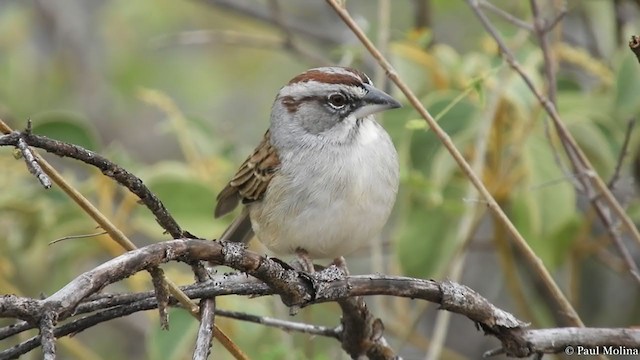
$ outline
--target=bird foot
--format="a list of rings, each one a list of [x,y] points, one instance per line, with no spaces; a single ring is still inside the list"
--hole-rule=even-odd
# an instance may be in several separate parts
[[[293,261],[292,266],[295,268],[308,273],[308,274],[312,274],[316,271],[313,263],[306,250],[299,248],[295,251],[297,258]]]
[[[339,269],[346,275],[350,275],[349,271],[347,267],[346,260],[344,259],[345,258],[341,256],[336,258],[335,258],[332,263],[334,265]]]

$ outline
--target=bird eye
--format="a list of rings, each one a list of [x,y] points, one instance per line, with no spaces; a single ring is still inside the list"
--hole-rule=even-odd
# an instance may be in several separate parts
[[[339,93],[335,93],[328,96],[328,102],[333,108],[337,109],[341,109],[345,106],[347,102],[347,98],[343,94]]]

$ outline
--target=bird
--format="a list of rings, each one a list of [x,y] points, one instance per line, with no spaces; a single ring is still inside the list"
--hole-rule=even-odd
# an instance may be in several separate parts
[[[387,132],[374,118],[374,113],[402,107],[398,101],[373,85],[371,79],[361,71],[345,67],[321,67],[308,70],[292,78],[278,93],[271,109],[270,125],[262,140],[217,197],[214,217],[218,218],[232,211],[242,202],[243,210],[218,240],[246,243],[254,236],[276,255],[297,255],[307,259],[339,259],[364,247],[378,235],[387,221],[394,205],[399,185],[399,165],[397,152]]]

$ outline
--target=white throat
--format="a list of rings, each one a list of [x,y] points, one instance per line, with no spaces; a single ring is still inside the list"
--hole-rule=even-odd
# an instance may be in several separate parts
[[[362,120],[358,134],[355,142],[359,145],[367,145],[376,141],[380,138],[381,134],[380,125],[373,119],[374,118],[370,116]]]

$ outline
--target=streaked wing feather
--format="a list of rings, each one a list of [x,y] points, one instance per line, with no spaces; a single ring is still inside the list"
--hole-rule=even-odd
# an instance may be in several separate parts
[[[218,202],[215,212],[216,217],[221,216],[233,210],[237,206],[239,199],[244,204],[260,200],[263,197],[269,183],[275,174],[279,167],[280,161],[275,149],[271,144],[269,131],[267,131],[262,142],[258,146],[254,152],[241,166],[234,177],[223,191],[217,197]]]

